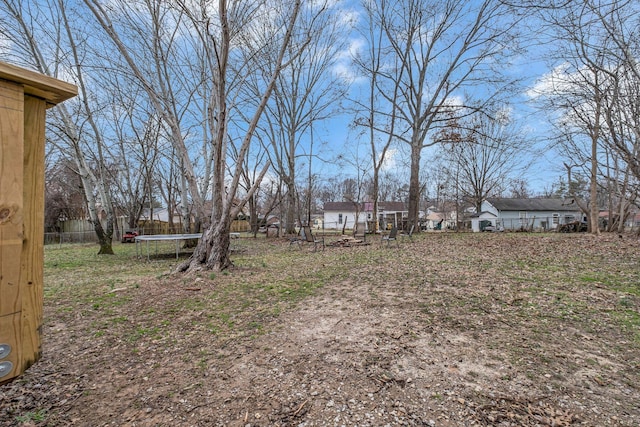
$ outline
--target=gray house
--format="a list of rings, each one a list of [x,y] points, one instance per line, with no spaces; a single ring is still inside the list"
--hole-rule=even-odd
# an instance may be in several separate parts
[[[521,199],[508,198],[490,198],[483,202],[481,212],[472,215],[471,222],[473,232],[481,231],[488,226],[498,229],[511,230],[555,230],[560,225],[583,220],[582,212],[573,200],[569,200],[545,198]]]

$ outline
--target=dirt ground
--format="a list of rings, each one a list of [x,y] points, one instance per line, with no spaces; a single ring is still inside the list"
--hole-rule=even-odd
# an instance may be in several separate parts
[[[374,243],[368,247],[330,248],[317,254],[304,249],[295,255],[323,285],[304,298],[269,316],[227,319],[228,329],[213,331],[211,311],[222,305],[220,289],[241,277],[249,280],[270,266],[239,265],[227,275],[192,277],[159,276],[141,279],[112,293],[117,297],[107,311],[58,298],[45,305],[44,357],[19,379],[0,388],[0,425],[103,426],[640,426],[640,366],[638,322],[640,269],[637,237],[623,237],[496,235],[464,238],[444,236],[418,236],[413,243],[403,242],[399,249]],[[324,276],[331,269],[345,272]],[[252,306],[246,303],[247,316],[251,316]],[[282,242],[282,254],[291,251]]]

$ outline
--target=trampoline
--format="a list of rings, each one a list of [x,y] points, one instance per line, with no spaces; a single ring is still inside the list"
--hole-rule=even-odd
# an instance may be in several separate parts
[[[147,242],[147,259],[150,260],[150,250],[149,245],[151,241],[156,241],[156,257],[158,253],[158,241],[175,241],[176,260],[179,256],[179,243],[184,240],[193,239],[200,239],[204,233],[198,233],[196,234],[175,234],[153,235],[141,235],[135,237],[136,250],[136,254],[139,258],[143,255],[142,242]],[[240,233],[230,233],[230,238],[235,239],[239,239]]]
[[[179,245],[180,241],[191,239],[199,239],[202,237],[202,233],[195,234],[176,234],[154,235],[141,235],[135,237],[136,251],[136,255],[139,257],[143,255],[143,251],[141,246],[143,242],[147,241],[147,259],[150,260],[150,255],[149,245],[151,241],[156,241],[156,257],[158,253],[158,241],[175,241],[176,260],[179,256]]]

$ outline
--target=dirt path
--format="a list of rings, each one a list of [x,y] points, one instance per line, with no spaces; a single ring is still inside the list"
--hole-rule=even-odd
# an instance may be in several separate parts
[[[169,279],[150,280],[121,292],[124,303],[111,314],[109,333],[91,336],[90,332],[104,317],[53,306],[48,307],[44,358],[15,383],[0,388],[0,425],[156,426],[475,426],[571,426],[640,425],[637,353],[611,353],[607,346],[618,338],[616,329],[585,330],[581,316],[546,327],[551,318],[544,304],[557,304],[557,297],[541,293],[537,301],[506,281],[480,281],[473,274],[482,274],[481,268],[464,280],[474,285],[461,285],[460,272],[422,262],[423,279],[409,283],[401,274],[388,276],[384,283],[352,279],[377,274],[369,267],[351,273],[346,280],[327,284],[292,310],[265,321],[255,336],[217,336],[206,330],[208,309],[198,307],[208,301],[206,281],[199,284],[201,298],[194,297],[193,285]],[[594,301],[610,299],[610,295],[596,289],[584,297]],[[190,310],[170,309],[176,301],[190,301]],[[147,325],[166,325],[154,332]]]

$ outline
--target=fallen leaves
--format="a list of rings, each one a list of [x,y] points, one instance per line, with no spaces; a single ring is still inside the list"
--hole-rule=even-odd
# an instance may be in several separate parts
[[[475,408],[476,416],[477,420],[487,425],[524,426],[567,427],[572,425],[581,421],[579,417],[567,410],[558,409],[549,403],[543,400],[532,401],[525,398],[502,397],[490,403]]]
[[[247,242],[247,250],[234,259],[235,268],[214,278],[173,276],[150,271],[147,278],[119,279],[117,290],[96,273],[96,264],[74,267],[74,277],[86,276],[81,286],[65,287],[70,271],[47,264],[61,278],[55,292],[46,293],[43,360],[34,365],[19,382],[0,388],[0,425],[15,425],[18,416],[25,420],[46,415],[45,425],[133,425],[318,425],[559,426],[640,425],[640,368],[635,312],[640,306],[637,283],[640,254],[635,246],[602,236],[503,234],[441,234],[416,235],[413,242],[391,251],[375,242],[368,246],[329,248],[323,252],[292,251],[286,242],[259,240]]]

